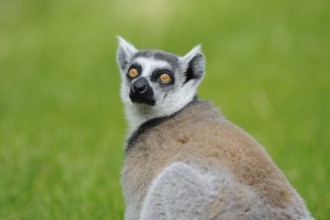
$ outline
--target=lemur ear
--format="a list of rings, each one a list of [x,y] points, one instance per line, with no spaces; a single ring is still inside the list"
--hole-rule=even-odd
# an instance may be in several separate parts
[[[185,83],[193,79],[198,81],[203,78],[205,67],[205,59],[203,54],[201,51],[201,46],[199,45],[197,45],[189,52],[184,56],[181,58],[184,64],[186,64],[185,76],[186,78],[184,83]]]
[[[119,66],[123,71],[127,65],[129,61],[137,50],[134,46],[123,39],[122,37],[118,36],[117,36],[119,43],[118,49],[117,52],[117,62]]]

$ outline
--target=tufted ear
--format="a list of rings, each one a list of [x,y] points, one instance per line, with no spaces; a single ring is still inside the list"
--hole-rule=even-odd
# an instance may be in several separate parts
[[[117,62],[122,71],[123,70],[124,70],[127,65],[129,62],[129,61],[137,50],[135,47],[123,39],[122,37],[118,36],[117,37],[119,41],[119,44],[117,52]]]
[[[199,45],[197,45],[189,52],[184,56],[181,58],[183,63],[185,64],[186,68],[185,72],[185,76],[186,78],[184,83],[189,82],[187,81],[194,80],[199,81],[203,78],[205,70],[205,59],[203,54],[201,51],[201,46]]]

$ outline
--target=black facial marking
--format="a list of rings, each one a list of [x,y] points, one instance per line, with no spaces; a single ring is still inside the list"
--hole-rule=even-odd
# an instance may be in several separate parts
[[[142,66],[138,64],[132,64],[129,68],[126,74],[126,76],[130,81],[134,79],[132,78],[128,75],[130,70],[133,68],[135,68],[138,72],[138,76],[140,76],[142,72]]]
[[[145,77],[142,77],[133,82],[133,83],[130,88],[130,91],[129,96],[132,102],[137,103],[142,103],[152,106],[156,105],[155,104],[153,89],[150,86],[148,82]]]
[[[175,81],[175,78],[173,72],[169,70],[165,69],[156,69],[152,74],[150,80],[154,82],[158,82],[162,84],[163,85],[173,85]],[[171,78],[171,82],[167,84],[163,84],[161,83],[159,78],[161,74],[162,74],[164,73],[168,74]]]

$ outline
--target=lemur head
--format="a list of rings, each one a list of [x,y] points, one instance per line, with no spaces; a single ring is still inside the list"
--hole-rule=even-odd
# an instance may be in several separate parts
[[[144,122],[150,119],[162,117],[171,115],[180,110],[190,102],[192,101],[196,94],[197,88],[204,75],[205,60],[199,45],[195,47],[192,50],[182,57],[162,51],[152,50],[139,50],[119,36],[119,46],[117,54],[117,62],[119,66],[122,78],[121,91],[121,98],[125,105],[126,113],[130,125],[131,131],[135,129]]]

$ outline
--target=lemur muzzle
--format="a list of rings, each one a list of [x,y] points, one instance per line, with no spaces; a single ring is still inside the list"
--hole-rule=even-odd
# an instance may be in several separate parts
[[[142,77],[138,79],[131,85],[130,89],[130,93],[129,96],[132,102],[139,103],[144,103],[152,106],[155,105],[155,101],[153,98],[153,94],[154,96],[153,90],[145,77]]]

